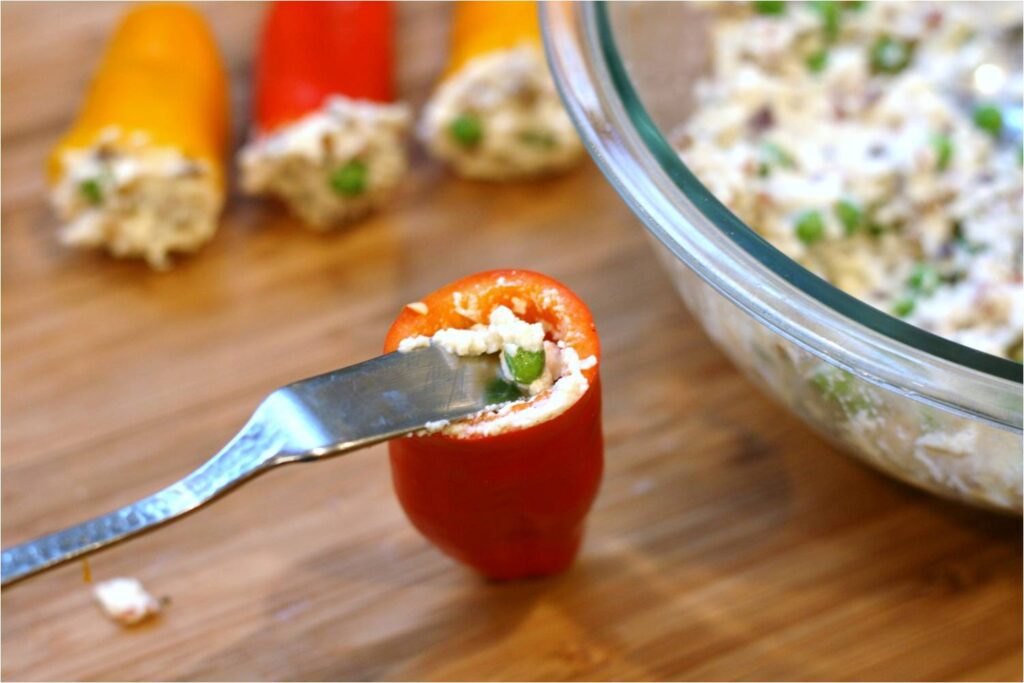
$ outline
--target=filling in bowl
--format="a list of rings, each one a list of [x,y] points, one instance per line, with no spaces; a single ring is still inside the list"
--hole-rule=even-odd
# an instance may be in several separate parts
[[[685,162],[727,206],[780,250],[843,290],[914,325],[985,352],[1021,361],[1024,293],[1021,283],[1022,237],[1022,184],[1020,143],[1006,139],[1003,102],[1021,102],[1020,44],[1021,4],[857,2],[729,4],[717,16],[712,32],[713,62],[712,74],[697,85],[695,114],[672,135]]]

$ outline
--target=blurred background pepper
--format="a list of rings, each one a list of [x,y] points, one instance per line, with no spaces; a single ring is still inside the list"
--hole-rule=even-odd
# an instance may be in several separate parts
[[[279,2],[270,7],[263,30],[255,72],[253,138],[240,154],[243,189],[249,193],[276,196],[296,215],[312,227],[326,229],[360,217],[386,201],[397,186],[407,167],[404,137],[409,117],[406,107],[393,104],[394,16],[391,2]]]
[[[542,51],[536,3],[471,1],[454,4],[449,60],[440,83],[425,109],[421,123],[420,136],[432,154],[466,177],[487,180],[507,180],[532,177],[564,170],[575,164],[582,154],[582,148],[550,78]]]
[[[224,198],[225,177],[223,160],[228,132],[227,81],[211,31],[200,14],[186,5],[148,4],[132,8],[117,27],[74,123],[49,156],[49,177],[54,203],[65,224],[63,239],[72,245],[104,246],[118,256],[141,256],[158,268],[167,265],[170,251],[193,251],[212,237]]]

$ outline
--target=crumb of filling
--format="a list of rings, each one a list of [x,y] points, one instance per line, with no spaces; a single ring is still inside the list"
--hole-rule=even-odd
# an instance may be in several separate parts
[[[136,624],[159,613],[161,609],[161,602],[148,593],[137,579],[120,577],[95,584],[93,591],[95,598],[107,616],[117,623],[127,626]]]
[[[65,151],[60,161],[65,172],[52,190],[52,202],[63,223],[61,241],[75,247],[103,247],[117,257],[141,257],[157,270],[169,267],[172,252],[194,252],[214,235],[224,197],[209,162],[186,158],[178,149],[153,147],[145,134],[122,135],[118,129],[111,127],[103,131],[93,146]]]
[[[529,323],[519,318],[506,306],[497,306],[491,311],[488,324],[478,323],[467,329],[458,329],[452,328],[440,330],[430,337],[421,335],[403,339],[399,345],[399,352],[407,352],[413,349],[427,346],[433,343],[442,347],[454,354],[463,356],[497,353],[508,343],[529,351],[540,351],[543,347],[545,331],[542,323]]]
[[[546,340],[544,326],[540,323],[530,323],[520,318],[507,306],[497,306],[490,312],[487,323],[478,323],[467,329],[443,329],[430,336],[420,335],[403,339],[399,345],[399,352],[407,352],[434,344],[460,356],[496,353],[506,353],[510,350],[544,351],[544,368],[539,377],[526,386],[524,399],[488,406],[484,411],[468,418],[452,422],[440,421],[428,424],[418,435],[441,433],[455,437],[488,436],[525,428],[553,419],[571,407],[589,389],[589,382],[583,372],[595,366],[598,360],[593,355],[581,360],[575,349],[561,340]],[[458,294],[452,297],[456,304],[461,302],[462,296]],[[481,415],[489,419],[478,420]]]
[[[308,225],[318,229],[327,229],[360,218],[388,200],[408,168],[404,140],[410,117],[408,108],[401,104],[382,104],[333,96],[319,109],[271,133],[259,136],[244,147],[240,154],[241,186],[245,192],[258,195],[273,195],[284,201],[291,211]]]
[[[432,154],[450,164],[460,174],[466,177],[487,180],[503,180],[541,175],[566,169],[582,156],[582,146],[555,88],[540,50],[531,44],[506,50],[501,50],[475,58],[456,73],[444,80],[426,106],[420,125],[420,136]]]

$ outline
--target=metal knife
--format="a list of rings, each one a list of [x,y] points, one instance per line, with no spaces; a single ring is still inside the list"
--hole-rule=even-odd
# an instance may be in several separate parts
[[[243,429],[217,454],[185,478],[148,497],[107,514],[2,551],[2,587],[150,530],[199,508],[243,482],[274,467],[288,463],[312,461],[339,455],[424,428],[428,423],[465,417],[487,407],[487,388],[499,377],[496,356],[456,356],[438,347],[430,346],[403,353],[393,353],[281,387],[265,398]]]

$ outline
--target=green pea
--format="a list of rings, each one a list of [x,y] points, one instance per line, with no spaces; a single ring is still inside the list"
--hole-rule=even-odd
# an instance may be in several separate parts
[[[994,137],[998,137],[1001,133],[1003,125],[1002,114],[1000,110],[997,106],[989,104],[985,104],[976,106],[973,113],[973,119],[976,126]]]
[[[764,15],[781,15],[785,13],[786,9],[786,2],[783,0],[755,0],[752,3],[753,9],[758,13]]]
[[[931,294],[937,289],[940,283],[940,277],[938,271],[933,265],[921,262],[915,265],[908,279],[907,283],[910,289],[915,292],[926,295]]]
[[[813,73],[819,73],[824,70],[828,62],[828,51],[823,48],[812,53],[805,58],[805,63],[809,71]]]
[[[90,178],[80,182],[78,186],[78,191],[89,204],[98,205],[103,201],[103,192],[102,187],[98,179],[94,178]]]
[[[797,238],[806,245],[811,245],[819,241],[824,237],[825,231],[825,225],[824,220],[820,212],[811,210],[804,212],[797,217],[795,224],[795,230]]]
[[[907,67],[912,59],[914,46],[911,42],[898,40],[885,36],[881,36],[873,44],[870,49],[870,63],[874,73],[897,74]]]
[[[489,383],[485,389],[485,401],[490,405],[522,399],[523,395],[519,388],[513,383],[501,378],[496,378]]]
[[[829,367],[818,371],[811,377],[811,383],[824,397],[832,399],[848,396],[854,387],[854,379],[851,374],[841,369]]]
[[[834,207],[834,211],[838,219],[843,226],[847,235],[851,235],[859,231],[864,225],[864,216],[863,212],[858,205],[849,200],[844,199],[837,202]]]
[[[914,299],[910,297],[902,297],[893,302],[892,309],[893,314],[898,317],[906,317],[912,313],[916,305],[916,303]]]
[[[856,378],[850,373],[839,368],[829,366],[825,366],[815,372],[810,380],[811,384],[823,398],[837,405],[848,413],[858,413],[871,409],[871,402],[863,393]]]
[[[536,351],[531,351],[519,348],[513,354],[503,353],[503,360],[507,375],[520,384],[529,384],[541,376],[545,367],[545,353],[543,349]]]
[[[357,160],[351,160],[333,172],[330,177],[330,185],[336,193],[347,196],[357,196],[366,191],[368,177],[367,167],[364,162]]]
[[[954,150],[952,140],[948,135],[942,134],[937,134],[932,137],[930,142],[936,157],[936,169],[941,172],[947,169],[952,159]]]
[[[483,126],[481,120],[477,115],[470,113],[465,113],[453,119],[449,125],[448,131],[455,142],[461,146],[467,148],[471,148],[476,146],[482,141],[483,135]]]

